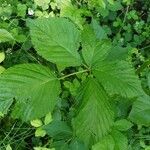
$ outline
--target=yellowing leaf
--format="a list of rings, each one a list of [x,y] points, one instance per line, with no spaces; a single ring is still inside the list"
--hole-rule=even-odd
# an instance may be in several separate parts
[[[12,150],[11,146],[9,145],[7,145],[6,150]]]
[[[39,119],[35,119],[37,120],[32,120],[31,123],[32,126],[37,128],[38,127],[42,126],[43,124],[41,120]]]
[[[4,52],[0,52],[0,64],[5,58],[5,53]]]
[[[35,134],[36,137],[44,137],[46,135],[46,131],[41,128],[37,128],[39,129],[36,129]]]
[[[44,123],[46,125],[52,122],[53,118],[52,120],[52,116],[51,112],[47,114],[45,118]]]
[[[0,66],[0,74],[4,72],[5,70],[6,69],[2,66]]]

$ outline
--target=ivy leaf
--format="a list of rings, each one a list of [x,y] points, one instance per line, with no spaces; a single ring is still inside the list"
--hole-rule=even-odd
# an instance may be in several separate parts
[[[82,48],[83,46],[82,53],[83,57],[87,65],[91,66],[89,67],[93,66],[106,58],[108,54],[111,49],[111,45],[109,41],[99,41],[95,34],[94,33],[94,32],[90,26],[86,26],[88,27],[85,27],[82,33]]]
[[[2,90],[8,89],[11,90],[7,93],[3,95],[2,100],[8,99],[7,98],[8,94],[12,94],[12,98],[15,98],[17,102],[15,105],[12,115],[16,118],[20,118],[25,121],[30,120],[32,120],[45,116],[48,112],[53,111],[55,105],[58,97],[60,88],[60,84],[54,73],[47,68],[43,66],[35,64],[20,64],[22,65],[17,65],[14,67],[7,69],[2,75],[0,79],[0,86]]]
[[[143,96],[137,99],[134,103],[131,111],[129,117],[132,121],[138,124],[143,125],[150,126],[150,96],[146,95],[144,96]]]
[[[77,66],[81,64],[81,60],[78,52],[77,51],[79,47],[80,35],[78,30],[75,25],[68,20],[64,18],[43,18],[41,19],[37,19],[33,21],[28,21],[28,25],[30,28],[30,30],[32,42],[39,55],[40,55],[47,60],[57,64],[59,66],[63,66],[67,67],[72,66]]]
[[[0,29],[0,43],[3,42],[13,41],[14,39],[12,35],[6,30],[4,29]]]
[[[95,76],[104,87],[106,90],[110,95],[117,94],[122,95],[120,96],[131,98],[136,97],[143,94],[140,82],[135,74],[133,69],[132,68],[127,62],[123,61],[117,61],[109,62],[103,61],[93,67],[93,73]]]
[[[110,103],[109,105],[108,97],[106,93],[102,87],[97,83],[97,80],[90,78],[88,79],[87,79],[79,91],[81,91],[80,92],[77,99],[82,102],[79,105],[78,112],[76,115],[76,116],[72,121],[73,127],[77,136],[80,140],[84,141],[85,144],[90,146],[96,142],[97,142],[105,135],[110,131],[110,127],[112,126],[113,122],[113,113],[111,110]]]

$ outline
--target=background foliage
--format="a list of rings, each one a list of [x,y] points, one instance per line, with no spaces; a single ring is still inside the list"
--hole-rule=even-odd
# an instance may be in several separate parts
[[[90,149],[95,150],[150,150],[150,144],[150,65],[150,4],[149,0],[74,0],[36,0],[32,1],[28,0],[0,0],[0,73],[2,73],[0,79],[0,140],[0,149],[9,150],[13,149],[18,150],[25,150],[29,149],[42,150],[86,150]],[[47,51],[47,47],[52,50]]]

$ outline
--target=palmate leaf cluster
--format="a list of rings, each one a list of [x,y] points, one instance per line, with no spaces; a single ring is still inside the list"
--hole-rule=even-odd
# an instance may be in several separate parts
[[[126,150],[128,142],[126,136],[120,132],[127,130],[129,126],[132,126],[130,122],[124,121],[120,124],[115,122],[115,114],[111,105],[113,97],[118,96],[136,100],[130,114],[129,119],[134,122],[143,125],[150,126],[150,98],[143,91],[139,79],[130,63],[124,57],[120,60],[119,55],[119,47],[114,47],[112,43],[108,40],[106,36],[99,36],[95,31],[95,26],[89,25],[84,26],[82,31],[73,22],[65,18],[41,18],[43,19],[28,20],[27,25],[30,30],[30,35],[32,43],[37,53],[43,58],[56,65],[56,70],[53,70],[46,66],[39,64],[20,64],[13,67],[9,68],[0,75],[0,111],[6,115],[11,106],[12,108],[11,113],[12,117],[21,119],[24,121],[30,121],[35,119],[44,117],[48,113],[53,111],[62,92],[62,82],[72,74],[61,76],[60,72],[69,67],[82,67],[86,70],[78,71],[72,75],[87,72],[87,76],[78,89],[75,98],[77,103],[73,106],[74,114],[71,120],[70,127],[63,121],[56,121],[43,128],[48,131],[46,132],[50,135],[60,139],[76,138],[80,141],[84,143],[84,147],[81,143],[71,143],[83,150],[90,148],[94,150],[104,150],[108,149],[113,150]],[[6,41],[12,37],[8,34]],[[2,40],[6,39],[6,33],[2,38]],[[53,131],[49,130],[53,127]],[[113,49],[117,49],[114,52]]]

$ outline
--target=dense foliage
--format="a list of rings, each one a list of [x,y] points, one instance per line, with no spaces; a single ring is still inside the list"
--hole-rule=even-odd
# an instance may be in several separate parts
[[[150,150],[150,8],[150,4],[149,0],[58,0],[1,0],[0,3],[0,100],[0,149],[12,150],[25,150],[29,149],[40,150]]]

